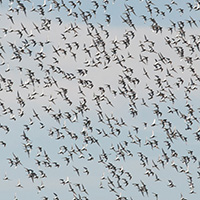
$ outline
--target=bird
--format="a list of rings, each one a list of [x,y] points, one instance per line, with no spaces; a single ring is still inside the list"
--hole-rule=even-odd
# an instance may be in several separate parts
[[[20,188],[24,188],[23,187],[20,182],[20,180],[19,180],[16,186],[16,187]]]

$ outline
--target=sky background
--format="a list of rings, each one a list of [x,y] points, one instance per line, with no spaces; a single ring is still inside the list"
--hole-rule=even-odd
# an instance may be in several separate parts
[[[115,199],[119,196],[129,199],[156,199],[154,193],[158,193],[158,199],[180,199],[182,194],[185,199],[199,199],[199,143],[193,134],[199,130],[199,82],[197,78],[200,72],[199,67],[199,52],[194,43],[192,35],[199,44],[199,13],[197,1],[176,1],[177,5],[169,1],[126,1],[115,0],[107,3],[98,0],[99,7],[95,16],[88,20],[89,24],[83,22],[80,14],[95,8],[93,1],[82,1],[81,6],[77,4],[75,8],[66,0],[66,5],[71,11],[64,8],[57,9],[52,1],[31,1],[21,1],[26,8],[26,16],[20,8],[16,1],[4,2],[0,5],[0,38],[1,50],[0,83],[1,87],[0,98],[2,105],[0,109],[0,140],[5,142],[7,146],[0,145],[0,191],[2,199],[41,199],[46,196],[50,199],[55,198],[54,192],[58,195],[59,199],[73,199],[73,194],[69,190],[71,185],[75,192],[77,197],[92,199]],[[161,121],[166,119],[171,125],[171,130],[187,138],[187,142],[176,136],[171,141],[162,126]],[[126,5],[133,6],[136,16],[131,12],[130,17],[136,28],[130,27],[121,20],[126,17]],[[97,41],[97,32],[105,43],[105,49],[111,61],[107,62],[101,45],[98,49],[90,46]],[[28,136],[32,149],[29,156],[25,153],[24,148],[23,132]],[[113,176],[112,170],[107,167],[111,162],[116,168],[116,174],[120,175],[120,183],[124,189],[117,188],[117,176]],[[43,163],[39,168],[36,164],[36,160],[45,161],[45,152],[49,155],[51,167],[46,167]],[[148,194],[142,195],[134,185],[136,183],[142,186],[142,181],[148,187]],[[126,48],[122,42],[126,37],[127,31],[133,31],[134,37],[129,36],[131,44]],[[154,19],[163,30],[157,33],[152,30],[150,18]],[[72,103],[71,105],[58,94],[62,87],[67,89],[67,96]],[[14,154],[18,157],[23,165],[10,166],[8,159],[14,159]],[[88,110],[77,114],[77,120],[75,114],[85,98]],[[34,73],[34,80],[40,80],[24,88],[20,85],[30,82],[29,70]],[[25,169],[32,169],[39,177],[32,182]],[[94,99],[97,95],[103,96],[108,99],[101,102],[99,109]],[[185,38],[180,35],[178,25],[180,21],[184,22]],[[158,159],[164,160],[163,152],[167,153],[169,160],[163,168]],[[98,143],[85,142],[84,130],[90,138],[98,139]],[[139,152],[148,158],[148,163],[143,167],[140,159]],[[92,81],[93,87],[89,88],[80,84],[80,80]],[[119,80],[125,80],[127,90],[124,97],[120,92],[124,90]],[[158,145],[152,148],[144,143],[154,140],[158,141]],[[104,151],[109,159],[102,163],[98,162]],[[187,177],[191,177],[195,194],[190,194],[191,190]],[[112,135],[107,118],[111,118],[111,123],[117,136]],[[61,112],[63,116],[58,123],[52,116]],[[186,21],[196,19],[197,26],[189,26]],[[17,100],[18,94],[25,103],[24,107],[20,106]],[[77,184],[84,185],[88,194],[78,189]],[[62,185],[60,180],[68,178],[71,184]],[[184,157],[189,157],[190,161],[187,167],[182,161]],[[144,63],[139,60],[141,56],[148,56],[148,62]],[[63,145],[69,150],[63,154],[58,154]],[[87,151],[81,151],[84,158],[80,158],[80,154],[76,147],[80,148],[84,147]],[[20,52],[22,60],[13,59],[16,52]],[[172,34],[169,29],[172,25],[171,20],[177,25]],[[184,51],[184,55],[181,59],[177,52],[181,47]],[[87,70],[86,75],[82,76],[78,73],[78,69]],[[54,48],[66,50],[66,55],[60,50],[58,55],[54,52]],[[56,129],[64,135],[64,139],[58,139]],[[44,111],[44,106],[50,106],[53,110],[48,113]],[[156,83],[156,77],[160,77],[162,84],[160,88]],[[172,180],[176,187],[170,189],[168,180]],[[155,70],[155,63],[159,63],[163,70]],[[108,181],[113,180],[115,192],[111,192],[109,187],[114,188]],[[155,115],[156,105],[158,105],[161,116]],[[165,13],[165,17],[156,13],[156,8]],[[187,63],[186,57],[191,57],[193,61],[192,65]],[[48,177],[42,179],[39,169],[43,171]],[[105,21],[107,15],[111,15],[111,24]],[[45,25],[51,29],[41,30],[49,19],[51,23]],[[64,32],[77,25],[77,32],[72,31]],[[115,43],[118,47],[116,55],[112,53]],[[160,92],[164,93],[166,100],[161,102]],[[130,108],[136,111],[137,115],[133,117],[130,113]],[[103,123],[99,121],[98,112],[102,112]],[[44,59],[36,60],[37,56],[43,52]],[[135,99],[130,100],[131,91],[135,91]],[[45,15],[38,14],[41,4]],[[88,119],[92,122],[88,127],[83,123]],[[91,57],[85,52],[84,47],[90,49]],[[28,32],[22,31],[22,37],[18,34],[24,26]],[[90,171],[89,175],[84,174],[84,166]],[[195,111],[193,117],[189,113],[189,107]],[[154,91],[154,97],[149,99],[150,90]],[[80,176],[74,171],[74,166],[80,170]],[[158,55],[168,58],[163,63]],[[173,8],[171,14],[167,9],[167,4]],[[145,23],[140,15],[145,15],[148,19]],[[147,12],[148,4],[152,10],[152,15]],[[8,15],[13,16],[14,24],[8,19]],[[20,108],[24,113],[23,117],[18,116]],[[40,120],[34,117],[34,111],[39,114]],[[64,157],[70,158],[70,162],[67,166]],[[76,11],[78,18],[68,14]],[[45,187],[40,192],[38,188],[42,183]],[[148,170],[152,171],[153,175],[144,175]],[[67,119],[66,114],[71,114],[72,121]],[[39,151],[37,147],[42,147],[41,155],[37,156]],[[35,29],[34,23],[40,28],[40,33]],[[172,156],[173,149],[177,152],[177,157]],[[166,44],[166,40],[171,40],[171,47]],[[71,52],[76,53],[76,60],[71,56]],[[197,161],[187,152],[192,151]],[[59,69],[63,71],[68,78],[64,78]],[[11,48],[10,44],[16,45],[16,51]],[[19,180],[23,188],[16,187]],[[167,148],[166,142],[171,143],[171,148]],[[191,3],[193,8],[191,11],[187,3]],[[63,20],[59,26],[57,17]],[[75,47],[74,42],[79,43],[79,49]],[[175,97],[174,103],[171,101],[172,93]],[[69,133],[76,135],[77,139],[72,138]],[[137,138],[141,139],[141,145],[137,144]],[[125,158],[121,157],[119,152],[124,152]],[[177,166],[177,170],[171,166],[174,162]],[[156,181],[155,173],[162,181]],[[99,23],[104,26],[104,31],[100,29]],[[179,13],[179,8],[184,9],[184,13]],[[5,126],[9,127],[8,133],[4,130]],[[54,162],[59,163],[60,167],[55,167]],[[84,95],[80,94],[79,88],[84,91]],[[149,78],[144,75],[144,69],[148,74]],[[153,162],[158,165],[158,169],[153,166]],[[129,181],[128,172],[133,177]],[[107,39],[105,30],[110,33]],[[8,91],[10,81],[12,90]],[[187,119],[181,118],[181,114],[185,115]],[[47,12],[52,5],[53,11]],[[140,83],[133,84],[138,78]],[[94,35],[88,36],[88,30]],[[155,52],[149,52],[152,46]],[[122,67],[116,60],[122,61]],[[122,119],[126,125],[120,125]],[[156,138],[150,138],[153,132]],[[58,84],[51,84],[55,79]],[[191,99],[184,99],[187,94]],[[91,154],[94,160],[89,161]],[[129,185],[123,184],[126,179]],[[142,105],[144,100],[148,106]],[[53,136],[48,134],[54,130]],[[34,7],[38,12],[31,11]],[[142,51],[141,45],[147,50]],[[184,71],[179,67],[184,65]],[[105,88],[103,94],[100,88]],[[133,128],[138,126],[138,132]],[[7,175],[10,180],[4,180]],[[194,52],[189,49],[192,45]],[[72,152],[73,160],[69,157]],[[32,53],[28,55],[28,48]],[[173,76],[166,76],[169,72]],[[191,119],[192,124],[187,127]],[[134,58],[129,58],[129,53]],[[126,77],[131,77],[132,82]],[[146,128],[143,123],[148,123]],[[18,15],[15,9],[19,9]],[[53,97],[55,101],[49,101]],[[62,40],[63,35],[67,38]],[[90,24],[94,26],[93,31]],[[51,68],[53,64],[55,71]],[[99,187],[102,183],[103,189]],[[109,100],[113,105],[108,104]],[[103,133],[107,133],[107,138]],[[102,8],[106,5],[107,9]]]

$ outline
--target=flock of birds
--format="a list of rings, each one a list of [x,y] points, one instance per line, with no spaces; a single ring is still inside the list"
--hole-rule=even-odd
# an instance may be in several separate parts
[[[199,68],[200,50],[199,20],[200,0],[191,1],[123,0],[93,0],[89,1],[77,0],[46,0],[42,1],[30,0],[11,0],[1,1],[0,8],[0,153],[1,166],[0,171],[1,199],[38,199],[49,200],[69,199],[78,200],[101,199],[132,200],[137,199],[178,199],[182,200],[191,199],[199,199],[200,183],[200,162],[199,153],[200,131],[200,111],[199,100],[200,72]]]

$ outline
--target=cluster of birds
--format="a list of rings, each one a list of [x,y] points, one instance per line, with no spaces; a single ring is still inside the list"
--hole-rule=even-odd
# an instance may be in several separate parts
[[[0,149],[1,169],[0,174],[1,194],[3,199],[39,199],[48,200],[71,199],[76,200],[103,199],[129,200],[140,199],[198,199],[200,188],[200,164],[199,151],[200,133],[199,100],[200,72],[199,67],[200,39],[199,30],[200,22],[197,18],[200,10],[200,0],[191,1],[119,0],[80,1],[76,0],[46,0],[42,1],[26,0],[0,1],[0,130]]]

